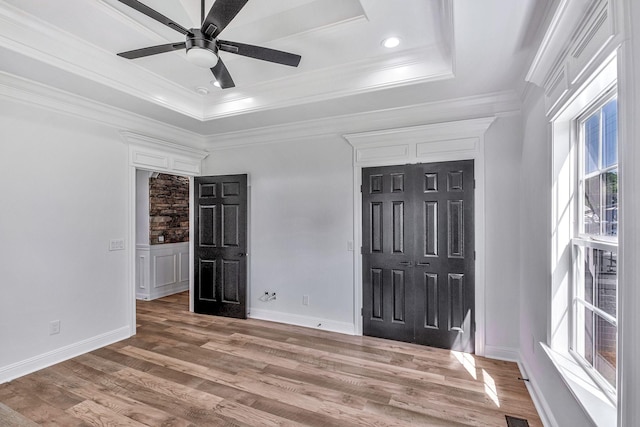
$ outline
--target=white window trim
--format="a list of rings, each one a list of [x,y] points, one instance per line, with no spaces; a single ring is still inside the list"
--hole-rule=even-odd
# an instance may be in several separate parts
[[[603,391],[600,387],[572,354],[571,345],[573,337],[572,311],[574,302],[573,284],[576,268],[573,255],[574,245],[584,238],[576,235],[581,220],[577,214],[580,201],[577,184],[579,166],[578,157],[579,139],[575,119],[581,115],[589,105],[611,91],[615,87],[617,78],[617,58],[615,54],[605,60],[594,74],[564,105],[552,119],[553,146],[552,151],[553,160],[552,213],[552,288],[550,294],[551,312],[547,344],[542,346],[576,399],[597,426],[611,426],[616,424],[617,410],[609,395]],[[591,244],[604,247],[608,243],[603,239],[590,239]]]

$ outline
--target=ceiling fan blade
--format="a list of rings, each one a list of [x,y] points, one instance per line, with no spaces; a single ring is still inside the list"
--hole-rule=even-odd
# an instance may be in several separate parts
[[[151,8],[140,2],[136,0],[117,0],[122,3],[169,27],[185,35],[190,34],[190,31],[168,18]]]
[[[234,82],[229,72],[223,62],[221,58],[219,58],[217,63],[211,70],[214,76],[222,89],[230,88],[235,87]]]
[[[290,66],[297,67],[301,59],[300,55],[290,53],[258,46],[222,40],[218,40],[218,46],[219,50],[257,59]]]
[[[215,0],[207,16],[204,20],[202,26],[201,31],[209,37],[216,38],[235,17],[248,1],[249,0]]]
[[[186,49],[186,42],[178,42],[180,43],[175,43],[160,45],[138,49],[130,51],[120,53],[116,54],[127,59],[134,59],[153,55],[168,52],[182,49]]]

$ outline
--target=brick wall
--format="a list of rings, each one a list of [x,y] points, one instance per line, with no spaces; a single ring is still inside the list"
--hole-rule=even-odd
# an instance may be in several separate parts
[[[189,239],[189,182],[188,178],[163,174],[159,174],[156,178],[149,178],[150,226],[150,243],[153,244],[187,242]],[[159,242],[159,236],[164,236],[164,242]]]

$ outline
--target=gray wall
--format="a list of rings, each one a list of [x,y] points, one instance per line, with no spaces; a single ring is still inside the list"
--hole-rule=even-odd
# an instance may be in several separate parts
[[[0,196],[0,284],[0,383],[6,374],[61,355],[66,356],[103,338],[120,339],[129,331],[130,320],[126,311],[133,297],[127,283],[127,263],[125,251],[109,251],[109,240],[126,238],[128,231],[128,163],[127,148],[116,131],[105,126],[0,98]],[[53,320],[61,320],[59,335],[49,335],[49,322]]]

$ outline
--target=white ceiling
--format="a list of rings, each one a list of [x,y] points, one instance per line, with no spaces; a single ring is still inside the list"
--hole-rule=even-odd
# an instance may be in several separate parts
[[[253,44],[299,54],[303,57],[298,69],[221,52],[222,57],[236,84],[235,88],[223,90],[213,86],[211,72],[187,62],[184,50],[133,60],[120,59],[115,53],[154,45],[184,41],[184,36],[115,0],[0,0],[0,71],[20,76],[205,135],[209,135],[303,120],[363,112],[502,91],[516,90],[531,54],[531,43],[550,0],[250,0],[221,35],[221,39]],[[187,28],[200,26],[200,0],[141,0],[147,5]],[[380,42],[390,35],[401,37],[402,43],[397,49],[385,49]],[[203,87],[209,92],[203,96],[195,91]],[[214,1],[206,2],[207,11]]]

